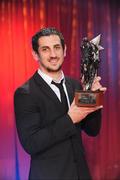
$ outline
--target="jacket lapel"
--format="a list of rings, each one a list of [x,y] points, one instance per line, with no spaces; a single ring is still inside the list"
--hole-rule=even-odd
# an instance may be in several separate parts
[[[72,84],[72,82],[67,78],[65,78],[66,90],[67,88],[68,96],[70,101],[70,105],[71,104],[74,98],[74,90]]]
[[[53,99],[51,100],[58,104],[61,104],[59,100],[56,95],[46,82],[44,81],[40,75],[36,72],[33,76],[33,77],[35,81],[39,86],[42,92],[46,94],[46,96],[49,96],[47,97]]]
[[[49,86],[42,78],[38,73],[37,70],[36,72],[33,76],[33,77],[35,81],[39,86],[43,93],[45,93],[47,97],[52,99],[52,101],[53,101],[59,105],[61,106],[61,104],[55,93],[53,91]],[[70,78],[65,78],[66,90],[67,88],[68,96],[70,101],[70,105],[71,104],[74,98],[74,88],[72,86],[72,82],[68,79]]]

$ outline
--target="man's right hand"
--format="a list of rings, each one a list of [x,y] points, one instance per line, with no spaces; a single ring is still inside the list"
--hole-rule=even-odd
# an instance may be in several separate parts
[[[73,122],[74,123],[78,123],[84,119],[87,115],[99,109],[103,108],[103,106],[89,107],[78,107],[75,103],[75,99],[74,99],[69,109],[68,114]]]

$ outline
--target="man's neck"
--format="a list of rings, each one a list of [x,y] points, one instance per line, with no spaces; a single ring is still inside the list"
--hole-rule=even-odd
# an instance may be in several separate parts
[[[62,75],[62,71],[60,70],[56,72],[51,72],[43,71],[40,67],[40,69],[42,72],[50,77],[55,81],[59,81],[61,79]]]

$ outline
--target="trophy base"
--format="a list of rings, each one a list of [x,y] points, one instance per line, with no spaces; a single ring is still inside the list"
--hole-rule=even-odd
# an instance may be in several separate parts
[[[103,105],[103,92],[98,90],[96,91],[85,91],[79,90],[81,91],[76,91],[75,94],[75,104],[79,107],[93,107]]]

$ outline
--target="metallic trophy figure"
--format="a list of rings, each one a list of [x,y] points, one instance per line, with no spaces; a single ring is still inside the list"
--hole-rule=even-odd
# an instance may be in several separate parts
[[[100,41],[100,35],[94,38],[94,39],[90,41],[86,38],[83,38],[81,45],[81,51],[82,55],[81,64],[81,79],[83,87],[83,90],[81,91],[76,91],[75,96],[75,101],[77,106],[84,106],[91,107],[99,105],[102,105],[103,97],[103,93],[99,91],[100,90],[94,92],[91,90],[92,84],[94,80],[95,76],[97,76],[97,73],[99,66],[100,61],[99,56],[99,51],[103,49],[105,49],[99,45]]]
[[[83,85],[85,90],[91,90],[91,88],[94,78],[97,74],[97,73],[99,66],[100,61],[99,56],[99,51],[103,49],[105,49],[99,45],[100,39],[100,35],[97,36],[97,37],[90,41],[86,38],[83,38],[83,40],[81,44],[82,59],[80,60],[82,60],[81,65],[81,77]]]

